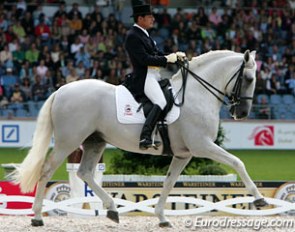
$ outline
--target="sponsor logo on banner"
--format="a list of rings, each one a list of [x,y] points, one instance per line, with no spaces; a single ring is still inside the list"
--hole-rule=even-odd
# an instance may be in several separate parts
[[[275,194],[275,198],[279,199],[293,203],[295,203],[295,183],[287,183],[285,184],[284,184],[278,188]],[[281,214],[286,215],[295,216],[295,210],[291,210],[285,213],[283,213]]]
[[[254,145],[257,146],[274,146],[274,126],[258,126],[253,129],[252,133],[249,137],[249,139],[254,141]]]
[[[58,202],[69,199],[70,197],[71,188],[70,187],[68,183],[57,183],[50,185],[47,189],[45,198],[50,200],[54,202]],[[62,216],[67,215],[67,213],[61,210],[55,209],[49,212],[48,211],[48,215],[53,216],[57,215]]]

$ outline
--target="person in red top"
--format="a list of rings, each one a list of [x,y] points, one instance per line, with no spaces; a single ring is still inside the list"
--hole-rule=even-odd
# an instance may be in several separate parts
[[[45,22],[45,18],[41,16],[40,17],[39,23],[35,28],[35,36],[41,40],[41,45],[43,46],[48,45],[50,44],[51,32],[50,28]]]
[[[35,36],[37,37],[41,37],[42,40],[48,39],[49,35],[50,37],[51,32],[49,26],[46,25],[44,20],[40,19],[40,23],[35,27]]]

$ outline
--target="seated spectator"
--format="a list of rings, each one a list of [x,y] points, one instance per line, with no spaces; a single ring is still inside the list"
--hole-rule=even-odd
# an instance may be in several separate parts
[[[22,80],[21,87],[20,85],[20,90],[22,91],[24,99],[24,101],[27,101],[32,100],[32,89],[31,84],[29,78],[25,77]]]
[[[35,43],[33,43],[32,42],[31,47],[30,49],[26,51],[25,56],[26,60],[29,61],[30,64],[37,64],[40,54],[39,50],[37,48]]]
[[[15,22],[12,29],[13,29],[13,31],[16,36],[19,40],[20,42],[24,41],[26,34],[25,30],[22,25],[20,20],[15,20]]]
[[[81,35],[80,33],[79,38],[81,42],[81,44],[82,42],[84,46],[88,43],[90,36],[87,29],[83,29]]]
[[[91,58],[90,54],[87,51],[86,52],[84,47],[81,47],[77,53],[75,54],[76,66],[81,62],[82,62],[82,65],[86,68],[90,68],[91,64]]]
[[[256,80],[255,93],[256,95],[261,94],[265,94],[266,92],[266,80],[262,79],[261,74],[260,72],[257,72],[256,76]]]
[[[18,72],[18,74],[21,69],[22,65],[25,60],[25,52],[22,48],[21,46],[17,46],[15,51],[12,52],[14,66]]]
[[[79,38],[80,37],[76,37],[74,42],[72,45],[71,43],[70,52],[73,58],[74,56],[75,58],[76,53],[80,50],[80,48],[84,46],[81,42]]]
[[[61,69],[61,73],[64,78],[66,78],[70,73],[70,71],[73,67],[74,69],[74,62],[71,60],[67,60],[66,66],[62,66]]]
[[[270,95],[273,94],[277,94],[279,89],[279,84],[278,82],[275,74],[271,74],[271,78],[268,78],[266,81],[266,93]]]
[[[46,16],[41,16],[39,24],[35,27],[35,36],[41,40],[42,45],[48,45],[50,42],[51,31],[49,26],[47,25],[46,25],[44,17]]]
[[[265,96],[262,96],[261,101],[259,106],[258,104],[257,117],[259,119],[271,119],[271,109],[267,102],[267,100]]]
[[[66,83],[71,83],[69,82],[77,81],[80,77],[78,76],[75,68],[71,68],[70,71],[69,75],[66,76]]]
[[[46,72],[48,71],[48,67],[44,65],[46,64],[45,63],[44,59],[42,59],[37,67],[37,76],[38,74],[41,78],[41,81],[45,76]]]
[[[13,67],[13,59],[12,52],[9,51],[9,47],[8,44],[5,44],[3,49],[0,53],[0,62],[1,66],[3,66],[5,68],[11,68]],[[12,64],[12,67],[11,66]]]
[[[2,75],[0,79],[1,79],[1,82],[5,89],[5,93],[8,98],[11,94],[11,92],[15,84],[18,83],[18,77],[13,73],[13,69],[11,68],[7,68],[6,70],[6,74]]]
[[[10,99],[10,102],[15,103],[20,103],[24,101],[24,99],[22,91],[21,92],[20,87],[18,83],[16,84],[15,84],[13,89],[12,92]]]
[[[295,97],[295,76],[293,71],[293,74],[290,79],[287,79],[286,82],[288,90],[288,93],[293,94]]]
[[[27,77],[31,77],[33,76],[32,67],[30,67],[30,65],[29,61],[24,61],[21,65],[21,70],[20,68],[19,74],[20,80],[21,80]]]
[[[24,28],[26,35],[31,36],[35,35],[34,34],[34,21],[32,17],[32,15],[30,11],[26,11],[24,16],[21,20],[22,27]]]
[[[79,61],[81,62],[78,62],[76,69],[76,73],[79,77],[79,79],[84,79],[85,74],[85,70],[86,70],[84,65],[83,62],[84,61]]]
[[[58,10],[54,13],[53,18],[54,19],[61,17],[63,14],[67,14],[66,10],[66,6],[65,1],[60,1]]]
[[[49,70],[48,69],[44,77],[42,78],[41,82],[42,86],[43,84],[46,90],[47,90],[46,95],[46,97],[49,97],[54,91],[53,81],[52,72]]]
[[[91,36],[88,41],[85,45],[85,50],[89,53],[92,58],[94,57],[97,51],[97,44],[95,44],[93,39]]]
[[[83,25],[82,21],[78,16],[77,14],[74,14],[72,19],[70,21],[70,25],[69,23],[70,28],[73,33],[74,34],[78,36],[81,31],[83,27]]]
[[[51,29],[51,35],[52,43],[55,44],[59,43],[61,39],[62,35],[62,30],[60,26],[58,24],[58,20],[56,19],[54,19]]]
[[[76,16],[80,19],[82,19],[82,14],[79,8],[79,4],[77,3],[73,3],[72,5],[72,9],[69,11],[68,16],[71,21],[74,17],[74,15],[78,15]]]
[[[215,27],[222,21],[221,19],[221,15],[217,12],[217,8],[215,7],[213,7],[209,15],[209,20]]]
[[[60,56],[61,52],[59,44],[54,44],[53,47],[52,51],[50,53],[51,59],[53,63],[53,66],[56,68],[60,67],[59,66],[58,64],[60,60]]]
[[[4,30],[2,31],[7,31],[9,25],[7,19],[6,21],[6,17],[4,13],[0,13],[0,29]]]
[[[18,38],[15,37],[8,45],[9,51],[13,53],[18,47],[21,47],[20,43],[18,39]]]
[[[34,101],[42,101],[46,100],[46,94],[47,90],[46,90],[44,85],[41,84],[41,77],[38,75],[36,75],[35,78],[35,82],[32,86],[32,97]]]

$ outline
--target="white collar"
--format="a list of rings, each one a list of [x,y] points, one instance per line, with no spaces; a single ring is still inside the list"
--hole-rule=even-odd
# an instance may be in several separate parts
[[[142,28],[142,27],[135,23],[134,26],[139,28],[140,29],[149,37],[149,34],[146,29]]]

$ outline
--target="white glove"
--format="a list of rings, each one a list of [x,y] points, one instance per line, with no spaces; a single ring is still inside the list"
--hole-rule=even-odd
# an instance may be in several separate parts
[[[177,52],[176,53],[177,57],[182,58],[186,57],[186,54],[183,52],[179,51]]]
[[[186,54],[183,52],[178,51],[177,53],[176,51],[176,53],[178,60],[184,61],[185,57],[186,59]]]
[[[176,53],[172,53],[164,57],[167,59],[167,63],[175,63],[177,61],[177,57]]]

